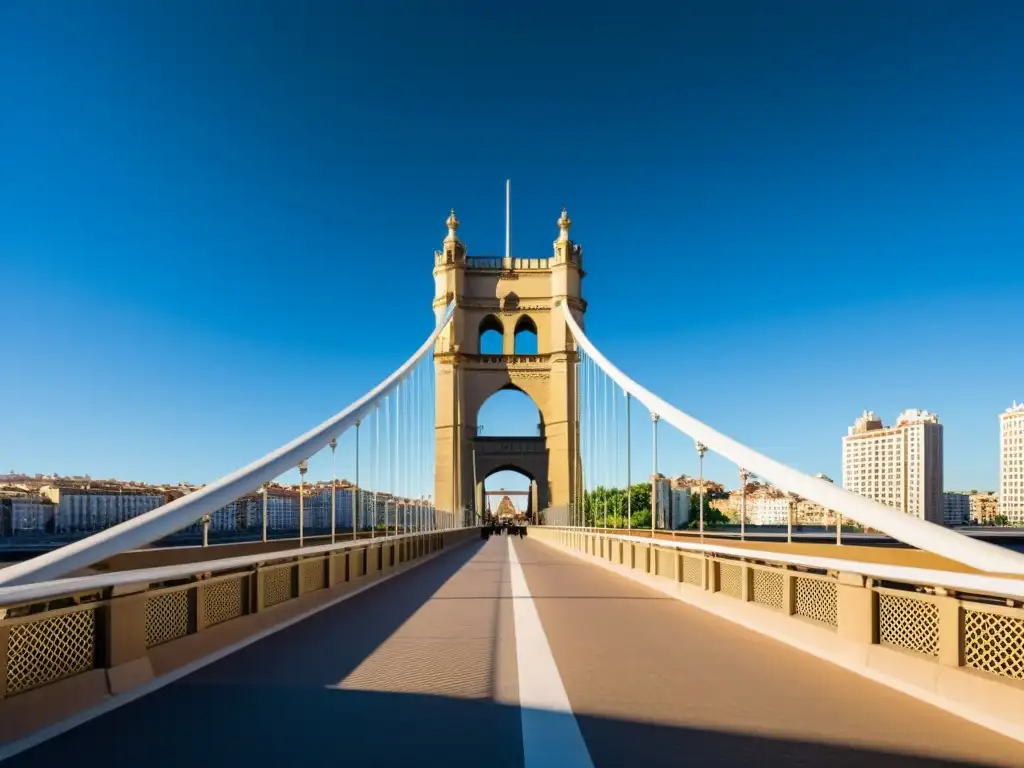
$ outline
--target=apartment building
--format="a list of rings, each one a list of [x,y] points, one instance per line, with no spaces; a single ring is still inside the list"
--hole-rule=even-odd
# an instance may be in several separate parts
[[[0,490],[0,535],[7,536],[23,534],[40,534],[52,532],[55,505],[47,498],[38,495],[25,493],[19,490],[8,491]]]
[[[943,490],[943,428],[936,415],[920,409],[909,409],[900,414],[894,426],[886,427],[873,411],[866,411],[858,418],[843,439],[843,488],[930,522],[940,524],[944,523]]]
[[[663,475],[659,474],[651,476],[652,489],[654,494],[654,501],[656,513],[656,527],[660,529],[664,529],[668,527],[671,516],[671,480]]]
[[[994,524],[996,516],[1000,514],[1000,506],[999,497],[997,493],[989,491],[989,492],[972,493],[969,498],[970,512],[970,519],[973,523],[983,525]]]
[[[683,478],[671,479],[659,474],[650,477],[655,495],[657,514],[656,527],[663,529],[678,529],[683,527],[689,522],[690,488]]]
[[[131,488],[112,483],[93,483],[83,486],[72,483],[58,483],[42,486],[39,490],[39,495],[47,499],[54,505],[53,528],[55,533],[89,533],[101,530],[141,515],[165,503],[166,495],[156,490],[141,487]]]
[[[670,490],[671,504],[671,519],[670,524],[672,529],[680,529],[685,527],[689,524],[691,515],[690,505],[691,493],[690,489],[686,487],[680,487],[674,484]]]
[[[971,519],[971,493],[966,491],[951,491],[943,493],[943,518],[944,524],[950,526],[967,524]]]
[[[1024,403],[1015,402],[1000,415],[1000,471],[999,514],[1005,516],[1009,525],[1024,525]]]
[[[739,523],[742,516],[742,510],[745,502],[746,516],[745,525],[786,526],[793,509],[793,499],[781,490],[769,485],[752,482],[747,484],[745,497],[739,490],[730,493],[726,507],[722,510],[732,521]]]

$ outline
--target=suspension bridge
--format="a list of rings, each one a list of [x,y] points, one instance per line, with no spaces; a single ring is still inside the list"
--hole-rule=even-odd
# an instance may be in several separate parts
[[[274,766],[312,759],[391,765],[423,760],[448,765],[858,765],[1023,765],[1024,749],[1024,556],[904,514],[784,465],[719,432],[650,392],[613,364],[585,332],[584,249],[570,238],[571,220],[563,208],[550,258],[513,257],[508,233],[504,257],[469,257],[454,209],[433,264],[435,326],[408,360],[357,401],[282,447],[205,487],[132,519],[0,571],[0,743],[0,758],[15,766],[46,766],[85,758],[112,765],[175,766],[198,760]],[[907,545],[905,549],[871,548],[837,540],[835,544],[716,537],[701,524],[689,537],[667,531],[659,508],[641,528],[625,509],[625,528],[608,528],[608,509],[587,501],[594,487],[649,477],[632,459],[634,442],[651,439],[653,474],[657,474],[659,429],[686,434],[701,460],[709,450],[780,488]],[[510,468],[528,477],[529,534],[523,539],[479,537],[488,477]],[[480,436],[476,417],[486,399],[507,388],[526,393],[541,414],[536,436]],[[191,526],[241,514],[242,504],[259,534],[248,542],[167,548],[149,546]],[[298,472],[298,537],[273,539],[269,483]],[[332,481],[316,506],[305,492],[307,472],[330,468]],[[486,331],[501,335],[501,354],[483,354],[479,339]],[[525,330],[537,335],[536,351],[517,353],[515,336]],[[354,483],[338,493],[338,453]]]

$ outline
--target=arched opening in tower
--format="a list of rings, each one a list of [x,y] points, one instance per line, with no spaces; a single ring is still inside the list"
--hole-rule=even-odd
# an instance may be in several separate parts
[[[479,354],[486,355],[501,355],[503,352],[503,343],[504,327],[500,320],[494,315],[489,315],[481,321],[479,328]]]
[[[518,321],[515,327],[514,344],[514,353],[517,355],[536,355],[539,351],[537,327],[533,319],[528,316],[523,316]]]

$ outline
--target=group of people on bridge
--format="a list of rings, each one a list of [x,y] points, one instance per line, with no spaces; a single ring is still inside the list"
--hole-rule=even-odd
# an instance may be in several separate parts
[[[490,538],[493,535],[501,535],[506,532],[510,536],[518,536],[522,538],[526,536],[526,524],[514,521],[502,522],[492,520],[481,527],[481,538],[485,540]]]

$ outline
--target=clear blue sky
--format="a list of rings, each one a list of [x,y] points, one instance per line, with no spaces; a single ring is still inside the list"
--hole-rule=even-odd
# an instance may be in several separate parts
[[[946,426],[946,488],[995,486],[998,477],[997,414],[1024,393],[1024,232],[1020,210],[1024,199],[1024,7],[1016,3],[951,1],[621,3],[303,3],[167,1],[51,4],[18,0],[0,5],[0,259],[2,263],[0,469],[206,482],[257,457],[344,406],[400,363],[430,331],[431,252],[441,244],[448,207],[456,206],[471,254],[499,253],[503,247],[503,181],[513,178],[515,255],[549,256],[560,206],[567,204],[587,260],[588,333],[621,368],[696,417],[803,470],[840,476],[840,437],[864,407],[890,421],[908,406],[937,411]],[[662,471],[696,471],[691,441],[663,434]],[[647,427],[637,437],[636,466],[649,466]],[[710,459],[707,474],[732,483],[733,467]]]

